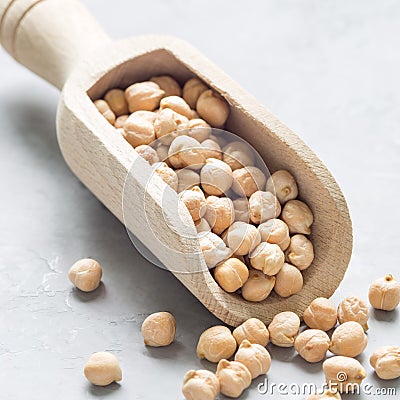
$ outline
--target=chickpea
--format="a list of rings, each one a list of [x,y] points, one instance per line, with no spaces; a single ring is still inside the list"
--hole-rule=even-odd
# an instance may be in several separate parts
[[[123,114],[125,115],[120,115],[120,116],[116,118],[114,125],[115,128],[117,129],[121,128],[123,129],[125,123],[129,116],[129,115],[125,114],[127,115]]]
[[[216,363],[225,358],[230,358],[235,353],[237,345],[235,340],[228,328],[224,326],[214,326],[209,328],[202,333],[199,339],[197,347],[197,356],[201,359],[206,358],[208,361]]]
[[[253,249],[259,245],[261,241],[261,237],[256,227],[250,224],[242,222],[234,222],[229,228],[226,236],[225,241],[232,252],[238,255],[246,255],[250,253]]]
[[[208,268],[212,268],[224,260],[228,258],[231,254],[230,249],[226,247],[224,241],[217,235],[211,232],[204,232],[199,238],[200,250],[201,250]]]
[[[270,276],[275,275],[280,271],[284,264],[284,254],[278,245],[265,242],[261,242],[250,254],[250,263],[253,268],[263,271],[263,273]]]
[[[300,292],[303,287],[303,277],[299,269],[288,263],[284,263],[284,264],[276,276],[276,280],[274,290],[278,295],[285,298]]]
[[[217,142],[221,148],[221,149],[225,147],[229,142],[229,140],[223,132],[219,132],[213,131],[213,133],[211,133],[209,139],[213,140]]]
[[[164,97],[165,93],[163,90],[161,90],[157,83],[148,81],[144,82],[136,83],[128,87],[125,91],[125,96],[128,104],[129,110],[132,114],[136,111],[142,110],[151,111],[155,110],[160,104],[160,100]]]
[[[182,192],[184,190],[190,189],[195,186],[199,186],[200,184],[200,177],[198,173],[188,168],[183,168],[185,169],[180,169],[175,171],[178,177],[179,184],[178,185],[178,193]]]
[[[110,108],[116,116],[120,116],[125,114],[125,115],[129,113],[128,105],[126,100],[125,97],[124,91],[120,89],[111,89],[105,94],[104,99],[108,103]]]
[[[171,109],[165,108],[158,113],[157,117],[154,122],[154,130],[157,137],[161,143],[169,145],[176,138],[180,132],[186,132],[189,123],[188,119],[184,116],[177,113]]]
[[[203,189],[206,193],[210,195],[217,196],[224,194],[231,187],[233,178],[232,177],[232,171],[229,165],[220,160],[213,158],[208,158],[200,173],[201,184]]]
[[[289,200],[284,206],[282,211],[282,215],[281,217],[286,224],[288,225],[290,234],[294,234],[298,233],[303,234],[310,234],[311,230],[310,228],[313,223],[313,215],[311,211],[308,206],[304,203],[298,200]]]
[[[220,234],[232,224],[234,220],[234,212],[232,200],[229,198],[224,197],[220,198],[215,196],[210,196],[206,198],[207,210],[205,214],[205,218],[211,227],[213,232],[217,234]]]
[[[337,327],[333,333],[331,340],[330,351],[335,355],[351,357],[355,357],[362,353],[365,349],[368,343],[367,335],[366,336],[363,329],[359,323],[354,321],[350,321],[342,324]]]
[[[234,359],[247,367],[253,379],[261,375],[265,374],[269,371],[271,364],[271,357],[269,353],[266,348],[258,344],[253,344],[245,339],[240,345]]]
[[[151,146],[147,145],[140,145],[135,148],[136,152],[143,158],[151,165],[156,164],[154,163],[160,162],[157,152]]]
[[[221,149],[218,143],[213,140],[209,139],[205,139],[201,144],[205,150],[205,155],[206,159],[212,158],[215,159],[222,160],[222,154]]]
[[[240,141],[236,141],[230,143],[223,147],[223,161],[229,165],[233,171],[247,166],[253,166],[255,161],[255,156],[254,152],[250,146],[245,142]]]
[[[145,119],[151,123],[154,124],[155,121],[159,113],[158,111],[152,111],[140,110],[133,113],[134,115]]]
[[[195,221],[195,226],[198,234],[199,233],[206,232],[210,232],[211,230],[211,228],[208,223],[204,218],[199,219],[201,220]]]
[[[189,212],[193,220],[196,221],[203,217],[206,211],[206,200],[204,194],[201,189],[197,186],[193,187],[193,188],[182,191],[179,198],[183,201]]]
[[[400,378],[400,347],[392,346],[384,346],[375,350],[375,351],[370,358],[370,362],[371,366],[375,369],[376,373],[380,379],[388,380]]]
[[[270,335],[270,339],[273,344],[280,347],[290,347],[294,346],[295,339],[299,333],[300,323],[300,319],[295,313],[288,311],[277,314],[274,318],[268,328]]]
[[[160,162],[164,162],[168,164],[168,166],[171,166],[168,159],[168,154],[169,146],[165,145],[160,143],[160,144],[157,145],[156,149],[155,149],[157,153],[160,160]]]
[[[236,341],[239,346],[245,339],[249,342],[254,344],[258,344],[265,347],[269,341],[269,333],[267,328],[264,323],[260,320],[256,318],[250,318],[244,322],[233,331],[233,335]]]
[[[158,176],[168,185],[174,190],[177,191],[178,187],[178,179],[177,175],[173,169],[169,167],[166,163],[162,162],[158,163],[153,164],[154,172],[157,176]]]
[[[234,170],[232,174],[233,178],[232,188],[235,193],[239,195],[244,195],[249,198],[254,192],[261,190],[261,188],[265,186],[266,179],[264,174],[259,168],[252,166],[241,168]]]
[[[178,96],[170,96],[168,97],[164,97],[160,102],[160,110],[167,109],[167,108],[172,110],[179,114],[184,116],[189,120],[190,117],[191,119],[192,111],[191,109],[184,99]]]
[[[317,394],[308,396],[306,400],[340,400],[342,399],[340,394],[336,389],[332,390],[328,389],[321,394]]]
[[[366,371],[356,359],[348,357],[338,356],[332,357],[324,361],[323,365],[323,369],[328,387],[333,387],[336,391],[336,389],[341,393],[349,393],[354,392],[366,376]]]
[[[268,180],[266,186],[266,191],[269,191],[275,194],[281,204],[283,204],[290,200],[295,199],[298,195],[298,188],[295,180],[293,176],[287,171],[283,170],[279,170],[272,174]]]
[[[396,281],[392,275],[388,274],[383,278],[378,279],[374,281],[370,287],[369,292],[369,299],[370,303],[375,309],[387,311],[392,311],[399,305],[400,301],[400,283]]]
[[[250,219],[253,223],[258,224],[262,223],[270,219],[278,217],[281,211],[281,207],[279,202],[275,196],[271,192],[255,191],[251,196],[249,200]]]
[[[294,265],[301,271],[307,269],[312,263],[314,259],[314,251],[312,242],[305,237],[305,235],[297,234],[292,236],[290,242],[289,247],[286,251],[285,256],[286,256],[286,260]]]
[[[198,118],[194,118],[189,120],[187,129],[190,131],[186,133],[186,134],[191,137],[192,137],[200,142],[200,143],[208,139],[210,135],[211,131],[211,127],[210,126],[207,122],[202,119]]]
[[[146,118],[140,114],[132,113],[125,122],[124,127],[124,136],[127,141],[134,147],[141,145],[147,145],[153,142],[156,137],[153,124]]]
[[[182,392],[184,396],[187,400],[215,400],[218,395],[220,391],[220,386],[219,381],[215,374],[207,370],[189,370],[185,375],[183,383]]]
[[[174,340],[176,332],[176,322],[174,316],[168,312],[157,312],[148,316],[144,321],[141,328],[142,335],[144,340],[144,344],[151,347],[162,347],[170,345]]]
[[[251,374],[247,367],[243,364],[239,362],[235,361],[227,361],[226,359],[222,359],[218,364],[217,368],[216,375],[220,383],[220,389],[222,394],[228,397],[236,398],[240,396],[246,388],[250,386],[252,378]]]
[[[208,89],[208,88],[202,81],[197,78],[191,78],[184,84],[183,91],[183,97],[188,104],[193,110],[196,106],[196,104],[198,99],[201,94],[202,93]]]
[[[338,319],[340,324],[343,324],[344,322],[353,321],[358,322],[366,332],[368,328],[369,310],[367,304],[356,296],[350,296],[341,302],[338,308]]]
[[[100,386],[106,386],[114,382],[122,381],[122,372],[117,358],[112,354],[108,352],[98,352],[92,354],[89,358],[84,368],[84,374],[88,381],[95,385]]]
[[[170,76],[168,75],[162,75],[158,76],[155,76],[150,79],[150,81],[155,82],[160,88],[162,90],[165,92],[164,96],[180,96],[182,95],[182,91],[180,86],[177,81]]]
[[[247,281],[243,286],[241,292],[244,299],[248,301],[256,302],[260,302],[264,300],[269,296],[273,289],[275,284],[276,278],[273,276],[269,276],[265,275],[262,271],[251,269],[249,273],[249,277]]]
[[[235,214],[235,221],[248,223],[250,221],[249,216],[249,206],[248,199],[246,198],[239,198],[234,200],[233,199],[233,203]]]
[[[89,292],[93,291],[98,288],[102,277],[102,268],[98,262],[92,259],[81,259],[72,265],[69,271],[68,276],[69,280],[80,290],[85,292]]]
[[[298,335],[295,340],[294,346],[299,355],[308,362],[313,363],[322,361],[325,357],[330,345],[330,339],[328,335],[324,331],[320,330],[312,329],[307,330]]]
[[[115,114],[112,111],[108,104],[105,100],[100,99],[95,101],[94,100],[94,104],[97,109],[102,115],[110,124],[114,125],[116,118]]]
[[[242,287],[247,280],[249,276],[249,272],[247,266],[243,262],[236,258],[230,258],[220,263],[222,264],[217,265],[214,271],[214,277],[218,284],[228,293],[232,293]]]
[[[190,168],[199,169],[205,164],[206,160],[204,156],[204,150],[199,142],[193,138],[183,135],[175,138],[172,142],[169,149],[168,154],[169,159],[172,165],[176,168],[182,168],[190,166]]]
[[[286,250],[290,243],[289,228],[282,220],[273,218],[263,223],[258,226],[258,230],[261,236],[261,240],[272,244],[276,244],[280,247],[282,251]]]
[[[196,109],[200,116],[208,123],[212,126],[218,128],[222,128],[227,120],[229,113],[229,106],[225,99],[217,93],[212,90],[207,90],[202,92],[197,101],[196,105]]]
[[[333,303],[328,299],[320,297],[313,300],[309,306],[305,311],[303,315],[304,322],[312,329],[319,329],[325,331],[332,329],[337,323],[337,314],[336,309]]]
[[[200,119],[200,115],[198,114],[196,110],[192,109],[191,112],[190,118],[189,119],[191,120],[196,119]]]

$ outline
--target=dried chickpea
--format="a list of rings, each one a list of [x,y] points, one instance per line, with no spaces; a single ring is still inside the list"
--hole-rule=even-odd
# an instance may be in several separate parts
[[[214,277],[219,286],[227,292],[232,293],[241,288],[248,279],[249,273],[247,266],[243,262],[236,258],[230,258],[220,263],[222,264],[217,265],[214,271]]]
[[[249,199],[249,204],[250,218],[253,223],[258,224],[262,223],[270,219],[278,217],[281,212],[281,207],[279,201],[271,192],[255,191]]]
[[[224,197],[220,198],[215,196],[210,196],[206,198],[207,210],[205,214],[205,218],[211,227],[213,232],[217,234],[220,234],[232,224],[234,220],[234,212],[232,200],[230,198]]]
[[[380,379],[388,380],[400,378],[400,347],[392,346],[384,346],[375,350],[375,352],[371,355],[370,359],[370,363],[373,368]]]
[[[202,142],[208,139],[210,135],[211,131],[211,127],[210,126],[207,122],[202,119],[198,118],[193,118],[189,120],[187,128],[189,130],[186,134],[189,136],[194,138],[200,142]]]
[[[143,82],[136,83],[128,87],[125,91],[125,96],[128,104],[129,110],[132,113],[139,110],[152,111],[159,107],[160,101],[166,93],[154,82],[147,81]]]
[[[287,171],[283,170],[279,170],[272,174],[268,180],[266,186],[266,191],[269,191],[275,194],[281,204],[283,204],[290,200],[295,199],[298,195],[298,188],[295,180],[293,176]]]
[[[399,305],[400,301],[400,283],[396,281],[392,275],[388,273],[385,277],[375,280],[370,287],[369,292],[369,299],[370,303],[375,309],[387,311],[392,311]]]
[[[176,323],[175,319],[171,313],[165,312],[158,312],[150,315],[145,319],[142,325],[141,330],[145,345],[153,347],[161,347],[170,345],[174,341],[176,330]]]
[[[204,218],[199,219],[201,220],[195,221],[195,225],[197,233],[208,232],[212,231],[211,230],[211,228],[208,223]]]
[[[209,328],[202,333],[199,339],[197,347],[197,356],[201,359],[206,358],[208,361],[216,363],[225,358],[230,358],[235,353],[237,345],[235,340],[228,328],[224,326],[214,326]]]
[[[312,329],[308,329],[298,335],[295,340],[294,346],[299,355],[308,362],[313,363],[322,361],[325,357],[329,348],[330,344],[330,339],[328,335],[324,331],[320,330]]]
[[[252,378],[251,374],[247,367],[243,364],[239,362],[235,361],[227,361],[226,359],[222,359],[218,364],[217,368],[216,375],[220,383],[220,389],[222,394],[229,397],[233,398],[237,398],[242,394],[244,390],[250,386]]]
[[[266,348],[258,344],[253,344],[245,339],[240,345],[238,350],[235,356],[234,360],[241,363],[247,367],[253,379],[261,375],[265,374],[269,371],[271,364],[271,357],[269,353]]]
[[[338,307],[338,320],[341,325],[345,322],[352,321],[358,322],[366,332],[368,328],[369,310],[367,304],[356,296],[351,296],[343,300]]]
[[[289,246],[285,254],[286,260],[297,267],[300,271],[307,269],[311,264],[314,259],[314,251],[312,242],[305,237],[305,235],[297,234],[291,237]]]
[[[160,162],[157,152],[150,146],[148,145],[140,145],[135,148],[135,151],[151,165],[156,164],[154,163]]]
[[[155,76],[150,79],[150,81],[155,82],[160,88],[162,90],[165,92],[164,96],[180,96],[182,95],[182,91],[180,86],[177,81],[170,76],[168,75],[162,75],[158,76]]]
[[[295,313],[288,311],[277,314],[274,318],[268,328],[270,336],[270,341],[275,345],[281,347],[290,347],[294,346],[295,339],[299,333],[300,323],[300,319]]]
[[[168,166],[165,162],[159,162],[161,163],[157,163],[153,164],[154,171],[156,175],[160,177],[166,184],[170,186],[173,190],[177,191],[178,187],[178,179],[177,175],[173,169],[169,167]]]
[[[187,208],[193,220],[196,221],[203,217],[206,211],[206,200],[203,191],[197,186],[192,187],[192,188],[185,190],[180,193],[180,198],[183,202]]]
[[[105,100],[100,99],[95,101],[94,100],[94,104],[97,109],[110,124],[114,125],[116,118],[115,114],[112,111],[108,104]]]
[[[225,99],[217,93],[212,90],[207,90],[202,92],[197,101],[196,105],[196,109],[202,119],[203,119],[212,126],[218,128],[223,127],[228,117],[229,113],[229,106]]]
[[[200,177],[198,173],[188,168],[183,168],[185,169],[180,169],[175,171],[178,177],[179,182],[178,187],[178,193],[191,188],[195,186],[199,186],[200,184]]]
[[[68,276],[69,280],[79,289],[85,292],[89,292],[93,291],[98,288],[102,277],[102,268],[98,262],[92,259],[81,259],[72,265],[69,271]]]
[[[323,365],[323,369],[328,387],[332,387],[342,393],[350,393],[356,390],[366,376],[366,371],[356,359],[348,357],[339,356],[335,356],[324,361]]]
[[[231,187],[232,183],[232,171],[228,164],[218,159],[212,158],[208,158],[200,173],[201,184],[203,189],[206,193],[210,195],[217,196],[224,194]]]
[[[169,97],[164,97],[160,102],[160,110],[167,109],[167,108],[172,110],[181,115],[185,116],[189,121],[190,117],[191,119],[192,111],[190,107],[183,98],[182,98],[178,96],[167,96]]]
[[[265,275],[262,271],[251,269],[249,273],[249,277],[247,281],[243,286],[241,292],[242,295],[245,300],[255,302],[260,302],[264,300],[269,296],[273,289],[275,284],[276,279],[275,276],[269,276]]]
[[[191,112],[190,118],[189,119],[191,120],[196,119],[200,119],[200,115],[198,114],[196,110],[192,109]]]
[[[306,400],[342,400],[340,393],[335,390],[326,389],[322,394],[316,394],[308,396]]]
[[[288,225],[290,233],[293,234],[299,233],[302,234],[310,234],[311,230],[310,228],[313,223],[313,215],[310,209],[305,203],[298,200],[290,200],[284,205],[281,217],[286,224]]]
[[[227,248],[223,240],[217,235],[212,232],[204,232],[199,238],[200,250],[201,250],[208,268],[212,268],[230,256],[231,252],[229,248]]]
[[[227,163],[231,167],[232,171],[248,166],[253,166],[255,161],[255,156],[254,152],[250,146],[245,142],[240,141],[236,141],[230,143],[223,147],[223,161]]]
[[[219,381],[215,374],[207,370],[189,370],[185,375],[183,383],[182,392],[184,396],[187,400],[215,400],[218,395],[220,391],[220,386]]]
[[[280,271],[283,266],[285,262],[284,258],[284,254],[278,245],[265,242],[261,242],[250,254],[250,263],[253,268],[263,271],[263,273],[270,276],[275,275]]]
[[[252,166],[241,168],[234,170],[232,174],[233,178],[232,188],[235,193],[239,195],[244,195],[249,198],[254,192],[261,190],[265,185],[266,179],[264,174],[259,168]]]
[[[154,131],[157,138],[161,143],[169,145],[179,134],[181,132],[186,132],[188,125],[188,119],[184,116],[177,113],[171,109],[167,108],[160,111],[157,116],[154,122]]]
[[[279,219],[274,218],[269,220],[259,225],[257,229],[259,230],[261,236],[261,240],[273,244],[277,244],[284,252],[287,248],[290,243],[289,229],[287,225],[283,221]]]
[[[246,198],[239,198],[234,200],[233,199],[233,203],[235,214],[235,221],[248,223],[250,221],[249,216],[249,206],[248,199]]]
[[[335,355],[351,357],[355,357],[362,353],[365,349],[368,343],[367,335],[366,336],[363,329],[359,323],[354,321],[350,321],[342,324],[337,327],[333,333],[331,340],[330,351]]]
[[[285,262],[284,264],[276,276],[276,280],[274,290],[278,295],[285,298],[297,293],[301,291],[303,287],[303,277],[299,269],[292,265]]]
[[[237,255],[246,255],[250,253],[253,249],[259,245],[261,241],[261,237],[256,227],[253,225],[242,222],[234,222],[228,229],[225,239],[225,241],[230,249]]]
[[[196,169],[199,169],[205,164],[206,160],[204,156],[204,150],[199,142],[195,139],[186,135],[182,135],[175,138],[172,142],[169,149],[168,154],[169,159],[172,165],[176,168],[181,168],[188,167]]]
[[[196,104],[198,99],[201,94],[202,93],[208,89],[208,88],[202,81],[197,78],[191,78],[184,84],[183,91],[183,97],[188,104],[193,110],[196,106]]]
[[[336,325],[337,321],[337,312],[335,307],[333,303],[328,299],[320,297],[313,300],[309,306],[305,311],[303,315],[304,322],[311,328],[320,330],[327,331],[331,329]]]
[[[126,114],[124,115],[129,114],[129,111],[127,102],[125,98],[125,94],[123,90],[119,89],[111,89],[105,94],[104,99],[108,104],[110,108],[117,117]]]
[[[114,382],[122,381],[122,372],[117,358],[112,354],[108,352],[98,352],[92,354],[89,358],[84,368],[84,374],[87,379],[93,384],[99,386],[106,386]]]
[[[125,114],[127,115],[120,115],[120,116],[116,118],[114,125],[114,126],[116,129],[123,128],[125,123],[129,116],[129,115]]]
[[[233,335],[238,345],[240,345],[245,339],[249,342],[254,344],[258,344],[265,347],[269,341],[269,333],[267,328],[264,323],[260,320],[256,318],[250,318],[244,322],[233,331]]]
[[[222,160],[222,152],[220,147],[218,143],[213,140],[209,139],[207,139],[203,141],[202,140],[201,144],[204,148],[205,157],[206,159],[211,158]]]
[[[157,145],[156,149],[155,149],[161,162],[165,162],[166,163],[170,166],[170,164],[168,158],[168,154],[169,146],[165,145],[160,143],[160,144]]]
[[[140,145],[147,145],[153,142],[156,139],[153,123],[141,114],[134,113],[129,116],[125,122],[124,127],[124,136],[127,141],[135,148]]]

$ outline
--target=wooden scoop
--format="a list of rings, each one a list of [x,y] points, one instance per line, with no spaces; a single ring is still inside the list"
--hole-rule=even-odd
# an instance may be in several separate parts
[[[343,279],[352,252],[352,228],[348,210],[343,194],[331,174],[311,150],[290,130],[222,71],[187,43],[173,37],[149,36],[111,42],[86,9],[76,0],[0,0],[0,34],[2,46],[19,62],[58,88],[62,89],[57,116],[57,134],[62,153],[69,167],[99,200],[192,292],[210,311],[227,324],[236,326],[251,317],[256,317],[268,324],[277,312],[292,310],[300,316],[315,297],[330,297]],[[187,210],[183,210],[184,220],[176,217],[178,195],[169,189],[167,200],[163,199],[164,183],[147,185],[152,171],[150,167],[98,112],[92,102],[99,98],[110,88],[125,88],[131,84],[161,74],[170,74],[182,84],[190,77],[197,76],[222,95],[232,107],[225,129],[239,135],[257,149],[271,171],[287,169],[296,177],[300,190],[300,198],[310,206],[315,217],[311,238],[315,248],[315,259],[312,266],[304,272],[304,288],[300,293],[284,299],[274,294],[261,303],[246,302],[241,296],[224,292],[215,281],[207,269],[194,234],[195,229]],[[152,235],[155,229],[168,246],[160,246]],[[132,166],[130,184],[123,194],[125,180]]]

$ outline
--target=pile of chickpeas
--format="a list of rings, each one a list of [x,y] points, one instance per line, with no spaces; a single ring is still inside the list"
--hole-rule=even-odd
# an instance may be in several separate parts
[[[192,218],[198,234],[200,247],[206,263],[220,287],[228,293],[238,292],[246,301],[257,302],[265,300],[273,291],[278,295],[285,298],[300,292],[303,287],[303,271],[312,265],[314,257],[313,243],[308,239],[313,221],[313,215],[308,205],[298,199],[299,190],[295,178],[287,170],[278,170],[270,176],[257,163],[257,156],[251,146],[233,135],[230,141],[223,135],[219,135],[211,128],[224,128],[230,109],[226,100],[197,78],[190,78],[182,87],[170,75],[154,76],[148,81],[135,83],[125,89],[111,89],[100,99],[94,102],[95,106],[120,135],[152,166],[154,173],[179,194],[180,199],[186,206]]]

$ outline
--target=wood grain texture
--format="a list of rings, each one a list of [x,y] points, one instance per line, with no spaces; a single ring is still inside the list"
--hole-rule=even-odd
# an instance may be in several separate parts
[[[223,72],[187,43],[173,37],[147,36],[110,43],[105,40],[97,41],[97,32],[92,32],[86,40],[98,47],[76,65],[64,86],[57,115],[57,131],[61,150],[68,165],[87,187],[139,238],[210,311],[227,324],[236,326],[248,318],[256,316],[268,324],[277,312],[292,310],[300,316],[313,299],[320,296],[330,297],[342,280],[352,253],[352,227],[347,205],[339,187],[325,166],[303,142],[271,113]],[[304,272],[304,288],[300,293],[285,299],[273,295],[261,303],[251,303],[234,294],[225,293],[216,283],[206,267],[195,236],[195,230],[187,209],[178,210],[178,195],[158,179],[151,180],[151,168],[132,148],[97,111],[92,101],[100,97],[110,88],[119,87],[124,88],[133,82],[147,79],[151,76],[164,73],[171,74],[182,83],[191,76],[198,76],[227,99],[232,109],[225,129],[241,136],[256,148],[272,171],[283,168],[288,169],[297,179],[300,189],[300,198],[309,204],[315,216],[312,238],[315,249],[315,259],[312,266]],[[29,60],[35,56],[25,47],[24,64],[59,87],[71,68],[71,57],[58,54],[48,43],[42,50],[50,52],[55,61],[57,79],[50,79],[49,71],[54,69]],[[61,2],[61,0],[47,0],[46,2]],[[57,57],[63,58],[57,65]]]

